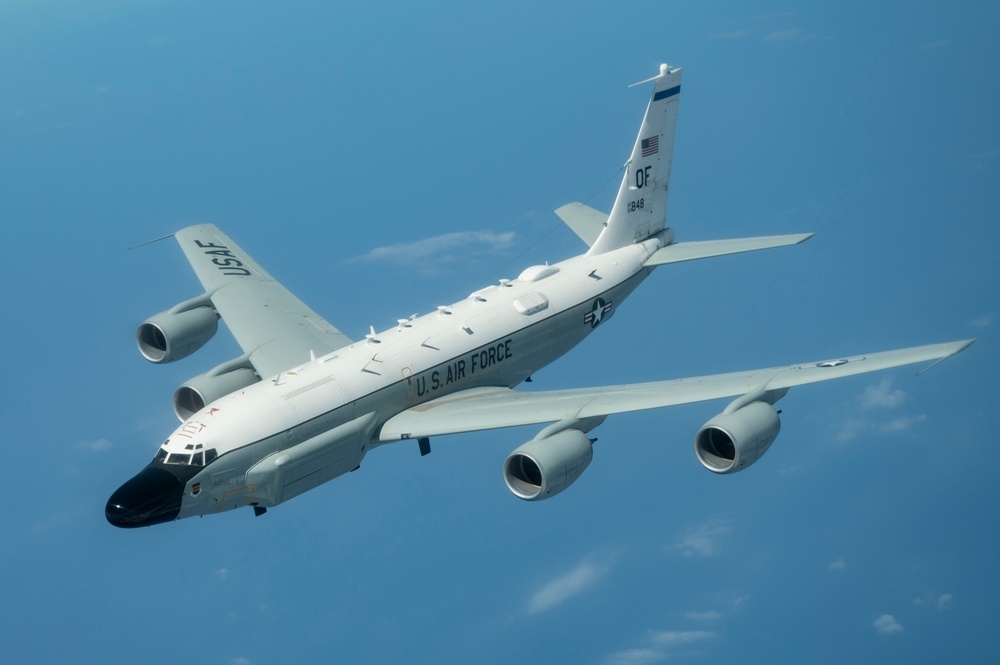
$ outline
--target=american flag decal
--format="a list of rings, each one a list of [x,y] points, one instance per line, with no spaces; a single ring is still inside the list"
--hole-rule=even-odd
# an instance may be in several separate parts
[[[642,157],[647,157],[656,154],[658,150],[659,135],[641,140],[641,147]]]

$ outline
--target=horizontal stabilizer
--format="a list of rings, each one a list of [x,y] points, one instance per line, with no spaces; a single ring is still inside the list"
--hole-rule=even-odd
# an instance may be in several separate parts
[[[582,203],[573,202],[559,208],[554,212],[589,246],[593,246],[600,234],[604,230],[609,216]]]
[[[771,248],[799,244],[812,237],[812,232],[803,234],[794,234],[708,241],[680,242],[669,245],[658,250],[646,261],[645,266],[649,267],[666,264],[754,251]]]

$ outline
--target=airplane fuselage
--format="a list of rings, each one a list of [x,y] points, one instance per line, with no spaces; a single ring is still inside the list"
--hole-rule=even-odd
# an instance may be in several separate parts
[[[607,253],[579,256],[559,263],[528,268],[518,278],[479,290],[462,301],[423,316],[401,321],[396,326],[218,399],[188,419],[164,443],[153,462],[136,477],[136,487],[149,484],[153,473],[164,489],[159,500],[131,501],[147,508],[119,521],[121,526],[136,526],[225,511],[248,505],[263,508],[274,506],[358,467],[368,450],[380,444],[378,431],[385,422],[402,411],[461,390],[483,387],[513,387],[574,347],[607,319],[652,270],[643,264],[663,243],[658,237]],[[165,472],[178,480],[172,485]]]

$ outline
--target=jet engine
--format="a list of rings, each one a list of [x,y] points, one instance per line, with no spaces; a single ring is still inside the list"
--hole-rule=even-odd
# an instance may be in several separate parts
[[[176,415],[183,422],[209,404],[226,395],[256,383],[260,379],[253,370],[247,367],[236,367],[228,371],[221,372],[216,369],[188,380],[175,391],[173,398],[173,407]]]
[[[762,401],[754,401],[734,411],[726,411],[713,418],[702,427],[695,436],[695,452],[700,462],[710,471],[721,474],[734,473],[751,465],[765,453],[778,435],[780,428],[780,418],[772,405]]]
[[[584,432],[576,429],[565,429],[546,438],[529,441],[512,452],[505,461],[503,471],[504,479],[510,491],[519,498],[530,501],[540,500],[552,497],[568,487],[582,474],[593,458],[593,450],[591,441]]]
[[[197,306],[179,311],[183,304],[160,313],[148,319],[139,326],[136,333],[136,340],[140,353],[149,361],[158,364],[172,362],[188,356],[199,349],[214,336],[218,328],[218,316],[210,304]]]

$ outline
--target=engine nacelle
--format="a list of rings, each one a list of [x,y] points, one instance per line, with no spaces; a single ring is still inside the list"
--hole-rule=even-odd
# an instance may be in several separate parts
[[[778,435],[780,428],[780,420],[778,414],[771,405],[765,402],[755,401],[735,411],[721,414],[713,418],[698,431],[695,438],[695,452],[700,462],[710,471],[721,474],[734,473],[751,465],[765,453]]]
[[[231,371],[214,375],[210,372],[195,377],[182,384],[175,392],[173,398],[173,407],[176,415],[183,422],[209,404],[222,397],[259,381],[259,377],[249,368],[239,367]]]
[[[218,314],[209,306],[199,306],[184,311],[176,312],[168,310],[149,318],[137,328],[136,339],[140,353],[148,360],[156,364],[172,362],[188,356],[199,349],[214,336],[218,328]]]
[[[584,432],[574,429],[567,429],[546,438],[532,440],[513,451],[505,461],[503,473],[505,482],[512,493],[519,498],[530,501],[540,500],[552,497],[568,487],[582,474],[593,458],[593,448],[590,440]]]

